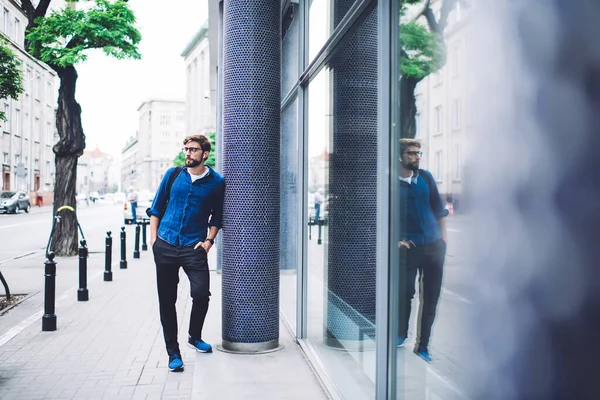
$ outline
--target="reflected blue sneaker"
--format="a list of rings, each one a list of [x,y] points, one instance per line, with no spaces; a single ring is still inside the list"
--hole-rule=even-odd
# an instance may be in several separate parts
[[[397,341],[397,347],[400,347],[404,345],[406,339],[404,337],[400,336],[398,336]]]
[[[188,344],[192,347],[196,349],[196,351],[204,353],[211,353],[212,351],[212,346],[209,344],[200,339],[196,339],[190,338],[188,340]]]
[[[170,356],[169,357],[169,363],[168,367],[170,371],[175,372],[180,372],[184,370],[184,365],[182,361],[181,356],[177,353],[175,353]]]
[[[418,356],[424,360],[429,363],[432,362],[432,359],[428,351],[428,348],[424,346],[419,346],[417,350],[415,352]]]

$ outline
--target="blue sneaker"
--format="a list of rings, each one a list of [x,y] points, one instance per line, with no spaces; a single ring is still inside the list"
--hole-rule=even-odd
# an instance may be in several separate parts
[[[196,339],[190,338],[188,340],[188,344],[192,347],[196,349],[196,351],[204,353],[211,353],[212,351],[212,346],[209,344],[200,339]]]
[[[418,356],[424,360],[429,363],[432,362],[432,359],[428,351],[428,348],[423,346],[419,346],[417,350],[415,352]]]
[[[180,372],[184,370],[184,365],[182,361],[181,356],[177,353],[175,353],[169,356],[169,363],[168,367],[170,371],[175,372]]]
[[[404,337],[400,336],[398,336],[397,341],[397,347],[400,347],[404,345],[406,339]]]

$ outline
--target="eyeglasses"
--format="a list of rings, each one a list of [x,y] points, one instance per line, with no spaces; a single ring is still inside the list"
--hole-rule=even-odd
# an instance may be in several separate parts
[[[201,148],[193,147],[183,147],[182,150],[183,153],[189,152],[193,154],[201,150]]]
[[[420,151],[406,151],[405,154],[407,154],[411,156],[417,156],[421,157],[423,153]]]

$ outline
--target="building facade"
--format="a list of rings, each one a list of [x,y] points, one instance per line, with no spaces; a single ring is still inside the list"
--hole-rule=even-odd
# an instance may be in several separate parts
[[[186,135],[195,134],[201,134],[206,135],[210,132],[214,132],[216,128],[216,101],[210,89],[210,76],[209,72],[210,64],[210,53],[208,32],[208,22],[206,22],[194,36],[186,46],[181,55],[184,59],[185,63],[186,83],[186,107],[185,129]]]
[[[461,312],[442,300],[445,315],[438,317],[430,347],[437,356],[434,369],[410,350],[418,344],[415,320],[420,318],[414,305],[407,344],[398,349],[399,334],[408,305],[406,277],[402,274],[406,261],[398,245],[406,216],[400,214],[399,151],[401,53],[398,43],[400,25],[408,16],[399,9],[401,2],[386,0],[281,1],[281,8],[274,11],[272,0],[242,2],[211,0],[209,6],[211,44],[210,87],[216,88],[218,167],[228,183],[224,211],[224,228],[218,251],[223,280],[222,348],[235,352],[273,351],[279,348],[279,315],[295,338],[332,398],[357,399],[423,398],[464,399],[464,360],[456,350],[467,346]],[[432,77],[423,81],[416,91],[420,125],[418,136],[423,142],[423,167],[431,169],[444,194],[461,193],[460,172],[446,177],[448,166],[460,159],[465,136],[462,119],[465,84],[460,67],[463,52],[458,9],[451,10],[446,34],[449,62],[440,75],[448,75],[448,90],[433,90]],[[322,189],[327,218],[317,223],[312,219],[313,193]],[[429,132],[437,106],[439,131]],[[441,18],[440,1],[432,3],[434,18]],[[440,155],[438,168],[429,154]],[[449,111],[454,106],[456,119],[451,120]],[[424,16],[415,19],[426,25]]]
[[[102,194],[113,192],[115,191],[117,184],[111,173],[114,166],[114,162],[113,158],[110,154],[104,153],[97,147],[93,150],[89,151],[84,151],[83,155],[78,158],[77,171],[77,192],[88,194],[95,192]]]
[[[126,191],[131,186],[140,191],[155,192],[166,170],[173,165],[173,161],[181,151],[182,141],[185,136],[185,102],[155,99],[143,102],[138,109],[139,119],[139,129],[135,137],[128,142],[122,152],[121,178],[122,189]]]
[[[21,63],[23,70],[23,79],[24,91],[17,100],[9,99],[0,100],[0,104],[8,119],[1,124],[2,137],[0,141],[0,151],[2,155],[2,189],[7,190],[22,190],[30,193],[33,199],[33,193],[39,190],[49,192],[53,190],[55,179],[55,166],[52,148],[58,139],[55,123],[55,115],[57,96],[57,77],[55,72],[48,66],[31,57],[24,49],[24,36],[27,19],[17,3],[9,0],[0,0],[0,9],[1,15],[0,26],[1,34]],[[48,200],[52,196],[45,196]]]

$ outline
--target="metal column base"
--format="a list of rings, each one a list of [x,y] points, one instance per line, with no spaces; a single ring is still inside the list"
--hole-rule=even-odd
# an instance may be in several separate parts
[[[57,316],[53,314],[49,315],[45,314],[42,318],[42,331],[56,331],[57,329]]]
[[[217,349],[222,352],[238,354],[263,354],[278,351],[284,348],[285,346],[279,344],[279,338],[271,341],[266,342],[254,343],[238,343],[230,342],[226,340],[222,340],[222,345],[217,345]]]

